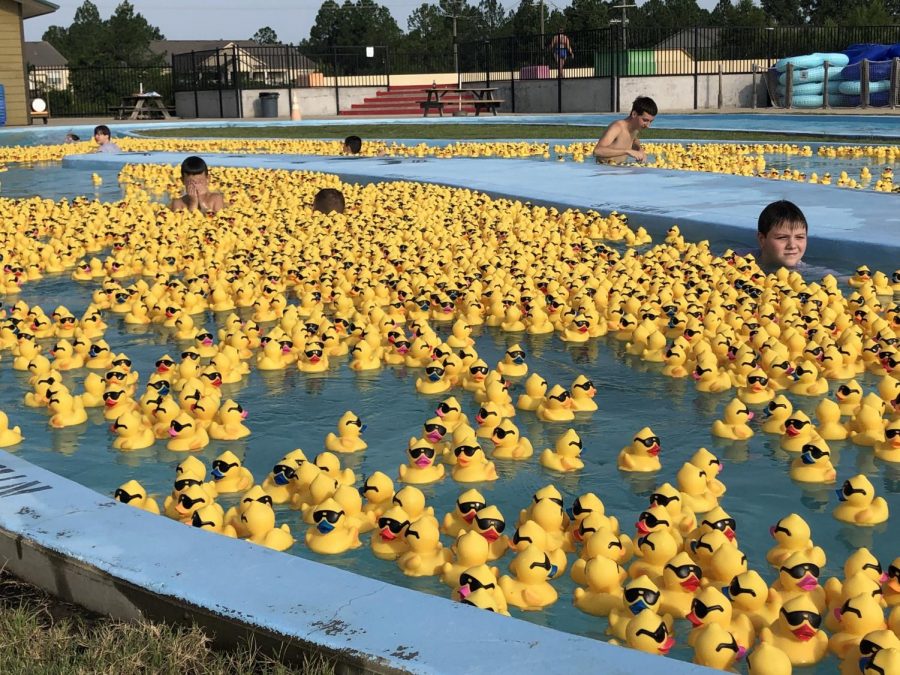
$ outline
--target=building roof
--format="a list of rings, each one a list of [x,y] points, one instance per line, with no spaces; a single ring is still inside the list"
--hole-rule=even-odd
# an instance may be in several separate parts
[[[719,39],[720,28],[716,27],[705,27],[703,28],[691,28],[685,29],[671,35],[656,45],[655,49],[663,50],[668,49],[680,49],[691,50],[694,48],[695,30],[696,32],[697,48],[701,50],[717,46]]]
[[[230,50],[233,46],[248,53],[271,69],[283,69],[292,68],[302,70],[314,70],[318,68],[316,63],[299,53],[289,51],[297,49],[288,45],[279,44],[271,45],[262,45],[252,40],[155,40],[150,43],[149,48],[152,53],[162,55],[166,62],[170,62],[172,55],[185,54],[192,52],[213,52],[226,49]],[[242,58],[247,59],[247,53]]]
[[[23,56],[26,63],[33,66],[50,66],[65,67],[67,64],[67,59],[56,50],[49,42],[43,41],[36,42],[25,42]]]
[[[52,13],[59,9],[59,6],[45,0],[16,0],[23,5],[22,18],[25,19],[31,18]]]

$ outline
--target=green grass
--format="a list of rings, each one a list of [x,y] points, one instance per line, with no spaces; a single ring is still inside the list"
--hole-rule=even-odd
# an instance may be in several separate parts
[[[213,651],[209,638],[197,627],[176,627],[151,622],[132,623],[112,620],[55,599],[0,570],[0,673],[7,675],[49,673],[56,675],[82,675],[100,673],[114,675],[137,673],[182,674],[254,673],[261,675],[285,675],[293,672],[311,675],[334,675],[334,666],[323,658],[310,658],[299,668],[292,668],[264,655],[251,644],[242,644],[229,651]]]
[[[241,139],[329,139],[342,138],[351,132],[367,139],[391,140],[404,138],[438,140],[494,140],[499,139],[540,140],[553,139],[596,140],[603,131],[603,127],[564,125],[510,124],[405,124],[401,125],[349,124],[344,126],[217,127],[156,128],[139,131],[141,135],[149,137],[211,139],[218,138]],[[885,139],[874,136],[859,136],[855,137],[803,134],[786,134],[740,131],[651,129],[642,132],[641,139],[725,140],[755,142],[814,142],[833,141],[851,143],[880,143]]]

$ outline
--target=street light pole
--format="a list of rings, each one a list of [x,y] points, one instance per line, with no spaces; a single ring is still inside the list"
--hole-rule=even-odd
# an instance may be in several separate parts
[[[621,5],[612,6],[611,9],[622,9],[622,20],[611,20],[610,23],[617,23],[621,22],[622,30],[622,35],[623,51],[627,51],[627,42],[626,29],[628,22],[626,10],[629,8],[636,8],[637,4],[627,4],[626,0],[621,0]]]

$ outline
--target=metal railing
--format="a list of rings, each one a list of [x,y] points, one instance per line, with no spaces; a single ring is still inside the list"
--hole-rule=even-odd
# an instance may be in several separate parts
[[[121,66],[79,67],[35,66],[28,65],[27,76],[30,96],[43,98],[48,104],[51,116],[58,117],[110,116],[110,108],[120,106],[122,98],[140,92],[157,91],[166,105],[174,105],[172,70],[169,66],[129,67]]]

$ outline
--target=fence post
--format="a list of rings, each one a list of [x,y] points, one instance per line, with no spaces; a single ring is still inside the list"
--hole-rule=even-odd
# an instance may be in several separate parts
[[[385,49],[385,65],[387,85],[387,90],[390,91],[390,77],[391,73],[390,60],[390,46],[386,44]]]
[[[718,65],[718,87],[717,104],[717,108],[721,110],[723,106],[723,69],[721,60]]]
[[[240,80],[240,70],[239,55],[237,45],[232,45],[233,65],[233,76],[236,101],[236,108],[239,118],[243,118],[242,91]]]
[[[510,49],[510,40],[506,38],[507,50],[507,54],[509,55],[510,75],[511,106],[511,110],[514,114],[516,111],[515,86],[515,67],[516,61],[514,49]]]
[[[491,69],[492,57],[491,42],[485,39],[484,44],[486,66],[485,79],[486,83],[486,87],[491,88]]]
[[[793,63],[788,63],[786,72],[787,76],[785,91],[786,100],[785,101],[785,109],[792,109],[793,89],[793,75],[794,67]]]
[[[294,100],[293,91],[294,80],[292,64],[293,66],[293,47],[290,45],[283,45],[281,48],[282,56],[281,61],[282,65],[286,68],[287,72],[288,101],[289,115],[292,110]]]
[[[863,59],[861,63],[861,81],[860,104],[861,108],[868,108],[869,102],[869,59]]]
[[[697,60],[699,48],[699,27],[695,26],[693,33],[693,48],[692,53],[693,65],[694,95],[693,108],[698,110],[699,82],[698,58]]]
[[[896,108],[898,96],[898,81],[900,81],[900,58],[896,57],[892,59],[891,78],[891,90],[890,108],[895,109]]]
[[[557,58],[557,95],[558,113],[562,113],[562,93],[563,63]],[[562,34],[560,30],[557,35],[557,44],[561,44]]]
[[[197,78],[195,52],[192,49],[191,54],[192,87],[194,93],[195,113],[195,118],[199,118],[199,108],[198,93],[199,83]]]
[[[823,85],[823,109],[829,109],[829,93],[828,89],[829,79],[829,67],[830,65],[828,61],[825,61],[823,65],[824,72]]]
[[[334,83],[335,92],[336,114],[339,115],[340,111],[339,89],[338,74],[338,58],[336,45],[332,47],[333,55]]]
[[[217,48],[216,53],[216,75],[218,95],[220,118],[224,118],[224,108],[222,86],[222,71],[220,61],[220,52]]]
[[[752,72],[752,98],[751,105],[752,109],[757,109],[757,64],[753,63],[751,68]]]

